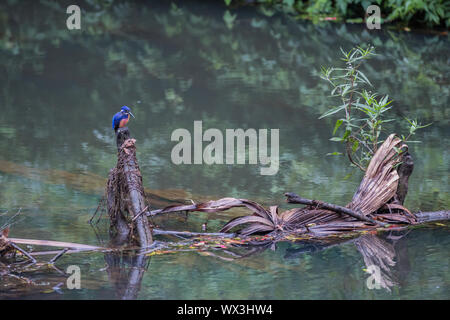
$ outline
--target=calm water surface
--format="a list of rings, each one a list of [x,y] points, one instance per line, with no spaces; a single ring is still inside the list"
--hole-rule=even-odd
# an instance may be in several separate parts
[[[106,219],[101,220],[97,234],[87,223],[102,196],[109,169],[114,167],[116,159],[114,135],[110,127],[111,116],[123,105],[130,105],[136,117],[128,126],[137,140],[139,159],[145,186],[161,199],[151,204],[156,207],[168,204],[167,199],[192,199],[198,201],[228,196],[251,199],[266,205],[281,205],[285,208],[283,193],[288,191],[334,203],[345,204],[349,202],[361,179],[361,174],[348,167],[346,160],[325,155],[339,150],[339,145],[330,141],[334,119],[317,120],[332,103],[327,86],[317,75],[321,65],[336,65],[339,61],[339,46],[348,49],[357,44],[374,44],[378,54],[363,69],[380,93],[389,95],[395,101],[392,116],[399,119],[418,117],[424,123],[434,123],[416,135],[421,144],[409,144],[415,163],[406,204],[412,211],[438,210],[450,207],[448,178],[450,158],[449,102],[450,44],[448,36],[392,31],[369,32],[362,26],[324,23],[316,25],[296,20],[288,15],[251,8],[227,11],[224,6],[185,2],[169,5],[114,1],[109,5],[96,5],[94,1],[84,2],[81,31],[68,31],[65,27],[65,3],[4,1],[0,9],[0,212],[22,210],[21,218],[11,229],[11,237],[65,241],[97,245],[108,240]],[[382,241],[395,255],[389,274],[396,283],[391,290],[369,290],[366,285],[365,261],[353,241],[322,250],[301,243],[281,243],[239,260],[225,261],[193,252],[151,256],[136,299],[450,299],[449,224],[433,224],[404,233],[381,235]],[[171,161],[171,132],[180,127],[193,132],[194,120],[203,120],[203,128],[280,129],[280,168],[275,176],[261,176],[259,165],[174,165]],[[110,257],[93,253],[65,256],[57,264],[61,270],[72,264],[80,265],[83,277],[81,290],[51,289],[65,279],[54,270],[30,273],[37,286],[30,287],[18,285],[0,288],[1,298],[78,299],[122,298],[123,291],[104,269]],[[204,214],[178,215],[156,221],[164,228],[198,231],[206,220],[210,231],[217,231],[236,211],[208,217]],[[401,122],[389,131],[403,133],[408,127]]]

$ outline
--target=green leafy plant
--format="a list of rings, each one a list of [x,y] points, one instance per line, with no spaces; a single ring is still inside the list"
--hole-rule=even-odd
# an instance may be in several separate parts
[[[396,120],[391,118],[386,118],[385,113],[392,108],[391,101],[388,95],[381,96],[365,88],[373,86],[360,68],[363,62],[375,54],[373,45],[365,49],[361,47],[353,48],[347,52],[341,49],[345,65],[344,69],[334,67],[328,68],[322,67],[321,78],[330,83],[332,87],[331,96],[339,99],[341,104],[331,108],[319,117],[323,118],[335,115],[343,115],[334,122],[333,137],[329,140],[343,143],[345,147],[345,152],[351,164],[364,171],[372,157],[378,149],[378,145],[384,142],[380,137],[386,123]],[[407,136],[402,135],[402,140],[407,141],[419,129],[429,125],[421,125],[415,120],[406,119],[411,127]],[[342,153],[335,152],[328,155],[342,155]]]
[[[450,2],[443,0],[389,0],[384,4],[389,13],[387,20],[391,21],[398,20],[408,23],[413,20],[417,20],[429,26],[444,24],[448,27],[450,24],[450,15],[449,11],[450,7]]]
[[[273,6],[284,11],[295,12],[301,15],[305,15],[313,21],[321,21],[320,17],[338,17],[342,20],[363,22],[366,9],[370,5],[379,5],[384,21],[388,22],[397,23],[402,26],[407,26],[448,27],[450,26],[450,2],[446,0],[373,0],[338,0],[334,1],[324,0],[258,0],[251,3],[266,6]],[[245,5],[249,2],[241,0],[224,0],[227,7],[232,3],[239,5]]]

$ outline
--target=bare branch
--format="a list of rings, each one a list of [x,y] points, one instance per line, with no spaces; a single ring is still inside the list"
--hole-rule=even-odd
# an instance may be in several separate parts
[[[358,212],[356,212],[348,208],[315,200],[306,199],[299,196],[293,193],[285,193],[288,203],[295,203],[314,206],[318,208],[329,210],[340,213],[343,213],[351,216],[359,220],[365,221],[374,224],[384,226],[385,223],[378,221],[372,219]]]

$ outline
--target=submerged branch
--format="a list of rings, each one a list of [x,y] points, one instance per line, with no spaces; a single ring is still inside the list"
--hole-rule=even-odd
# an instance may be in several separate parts
[[[237,236],[233,233],[201,233],[197,232],[179,231],[169,231],[157,229],[153,229],[153,233],[156,235],[172,235],[193,236],[213,236],[231,238]]]
[[[26,251],[15,244],[16,243],[10,242],[9,245],[13,247],[20,252],[30,260],[34,263],[36,263],[36,259],[33,257]]]
[[[49,261],[49,264],[53,264],[60,258],[68,251],[69,251],[69,248],[65,248],[56,255]]]
[[[14,243],[21,244],[36,245],[53,247],[68,248],[86,251],[87,250],[97,250],[106,249],[101,247],[82,244],[65,242],[43,240],[25,239],[17,238],[8,238],[9,241]]]
[[[0,232],[9,227],[13,224],[14,219],[19,215],[20,215],[21,211],[21,208],[19,208],[19,210],[3,224],[0,228]]]

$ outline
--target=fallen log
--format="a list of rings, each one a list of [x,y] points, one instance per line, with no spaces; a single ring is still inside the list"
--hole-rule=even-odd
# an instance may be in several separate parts
[[[75,253],[88,251],[92,251],[105,250],[105,248],[94,246],[82,244],[65,242],[44,240],[27,239],[17,238],[8,238],[5,232],[0,236],[0,256],[4,256],[7,253],[16,250],[22,253],[26,257],[34,263],[37,262],[33,256],[57,254],[49,263],[50,264],[54,263],[58,259],[65,253]],[[50,247],[54,247],[65,248],[61,251],[32,252],[26,251],[16,244],[23,244],[39,246]]]
[[[437,221],[450,220],[450,210],[443,210],[445,211],[427,212],[421,212],[415,213],[415,215],[418,221],[418,223],[423,223]]]
[[[411,155],[407,152],[408,148],[395,134],[391,134],[379,148],[370,162],[359,187],[355,193],[351,202],[344,207],[338,205],[302,198],[293,193],[285,193],[288,202],[308,205],[303,208],[294,208],[278,214],[278,206],[273,206],[268,210],[255,202],[245,199],[225,198],[215,201],[209,201],[204,203],[174,206],[169,206],[165,208],[146,212],[146,215],[151,216],[164,213],[183,211],[217,212],[239,207],[246,207],[252,211],[252,215],[235,218],[224,225],[220,232],[227,232],[235,227],[244,225],[248,226],[239,231],[244,236],[256,233],[268,233],[279,232],[284,233],[309,234],[314,237],[325,237],[335,234],[375,229],[380,226],[393,228],[392,224],[400,226],[420,223],[436,219],[448,219],[448,213],[413,215],[403,204],[408,188],[408,181],[413,169],[413,163]],[[386,208],[389,212],[385,212]]]
[[[167,231],[156,229],[153,230],[155,235],[163,234],[196,235],[209,235],[222,236],[230,229],[241,224],[248,223],[261,224],[263,229],[269,232],[277,230],[301,233],[310,232],[316,236],[331,235],[329,234],[342,232],[374,229],[380,225],[376,224],[367,225],[366,221],[346,221],[342,219],[342,214],[335,208],[345,208],[332,204],[328,204],[327,209],[296,208],[285,211],[280,214],[273,215],[269,210],[264,209],[264,207],[252,201],[244,199],[224,198],[219,200],[189,205],[171,206],[146,213],[151,216],[163,214],[187,211],[192,212],[212,212],[225,211],[234,208],[246,207],[253,212],[253,216],[244,216],[233,219],[224,226],[219,233],[196,233],[172,231]],[[439,211],[435,212],[420,212],[412,215],[418,220],[411,224],[411,219],[405,215],[401,214],[386,214],[378,213],[373,216],[377,218],[389,219],[386,224],[381,221],[373,220],[391,228],[393,223],[405,225],[423,223],[441,220],[450,220],[450,211]],[[304,204],[311,205],[311,202],[302,201]],[[240,234],[244,234],[241,230]]]

